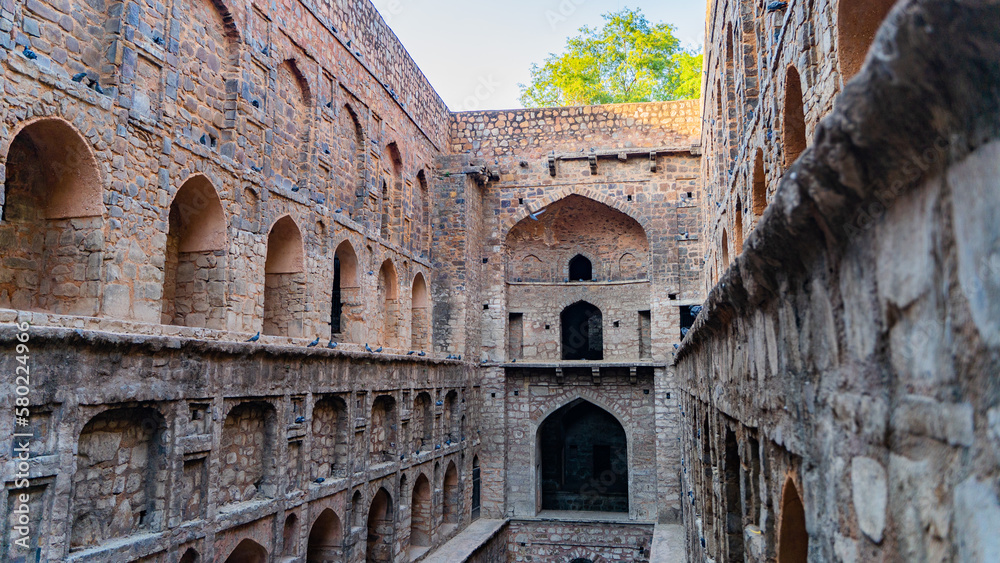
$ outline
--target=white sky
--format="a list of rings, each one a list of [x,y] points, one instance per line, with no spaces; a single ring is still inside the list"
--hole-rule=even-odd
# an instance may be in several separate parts
[[[705,0],[686,2],[671,0],[622,2],[617,0],[506,0],[500,1],[462,0],[373,0],[377,8],[452,111],[520,108],[518,84],[530,81],[530,64],[543,62],[549,53],[563,52],[567,37],[576,36],[581,26],[602,27],[601,15],[625,7],[639,7],[652,23],[665,22],[675,26],[677,37],[685,47],[702,47],[704,39]]]

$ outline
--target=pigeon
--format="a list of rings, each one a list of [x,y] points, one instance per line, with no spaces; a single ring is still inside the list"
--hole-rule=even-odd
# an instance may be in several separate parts
[[[545,212],[547,210],[543,209],[533,213],[529,212],[529,217],[533,220],[538,221],[538,216]]]
[[[374,271],[370,270],[368,271],[368,275],[374,275]]]
[[[452,354],[448,354],[445,359],[448,360],[454,359],[454,356]]]
[[[257,342],[260,338],[260,332],[258,331],[255,335],[246,341],[247,342]]]
[[[365,350],[370,353],[373,352],[372,348],[370,347],[368,343],[365,343]]]
[[[457,360],[462,360],[461,355],[459,355],[454,358]]]
[[[300,189],[301,188],[297,185],[296,185],[291,188],[292,193],[293,192],[298,192]]]
[[[335,212],[339,214],[340,213],[342,213],[343,209],[341,208],[337,208]]]
[[[696,315],[699,314],[703,307],[700,305],[695,305],[690,308],[691,313]]]
[[[317,336],[314,340],[307,345],[307,347],[317,347],[320,341],[320,338]]]
[[[436,444],[438,445],[435,445],[435,450],[439,450],[441,449],[441,445],[440,444]]]
[[[413,351],[409,351],[407,354],[407,356],[410,356],[415,354],[417,352]]]
[[[259,108],[260,106],[260,101],[255,99],[251,101],[251,105],[255,108]]]
[[[158,35],[154,36],[153,40],[154,44],[161,45],[165,44],[164,43],[164,38]]]
[[[327,102],[326,106],[328,109],[332,109],[332,101],[328,102]]]
[[[328,349],[332,349],[337,347],[338,343],[333,341],[332,339],[331,339],[326,346]]]
[[[200,139],[200,143],[203,145],[207,145],[208,144],[208,140],[206,136],[206,135],[203,134]]]
[[[74,82],[80,83],[87,75],[87,73],[85,72],[81,72],[76,74],[70,79]]]
[[[255,166],[251,166],[251,170],[255,172],[260,173],[262,169],[259,167]]]
[[[436,406],[441,406],[443,405],[443,401],[441,400],[436,401]]]
[[[512,358],[511,363],[516,363],[516,358],[514,359],[513,360]]]
[[[675,350],[679,349],[679,345],[678,344],[674,344],[673,346]]]
[[[295,418],[295,422],[296,424],[300,424],[304,422],[305,421],[305,417],[303,416],[299,416]]]
[[[383,347],[381,346],[373,351],[376,353],[381,353],[383,351]]]
[[[353,40],[349,39],[346,43],[345,46],[349,48],[350,47],[351,47]]]
[[[324,153],[328,155],[332,153],[331,152],[329,149],[324,149]]]
[[[318,477],[320,478],[315,479],[315,483],[323,483],[325,480],[326,479],[322,477]]]
[[[32,60],[37,59],[37,55],[33,50],[29,49],[31,48],[26,46],[23,50],[23,55],[29,59]]]
[[[90,82],[89,86],[96,92],[103,95],[105,93],[101,87],[98,81],[95,80]]]
[[[260,52],[265,55],[269,55],[269,48],[265,46],[266,47],[261,48]]]
[[[423,357],[426,356],[426,352],[422,351],[418,354],[419,357]]]
[[[766,7],[767,12],[770,13],[775,11],[782,10],[786,8],[788,4],[787,2],[781,1],[776,0],[768,3]]]
[[[690,329],[686,327],[682,327],[681,329],[682,339],[688,333]]]

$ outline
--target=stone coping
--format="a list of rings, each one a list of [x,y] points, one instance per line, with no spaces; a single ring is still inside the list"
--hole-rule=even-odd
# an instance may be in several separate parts
[[[456,535],[435,550],[422,560],[425,563],[460,563],[464,561],[476,551],[491,540],[508,524],[509,520],[505,519],[481,519],[473,522]]]
[[[709,294],[703,308],[675,355],[675,366],[705,342],[725,334],[734,317],[748,314],[765,302],[781,298],[778,271],[798,276],[810,269],[821,251],[842,246],[872,223],[896,199],[997,136],[1000,117],[1000,70],[995,62],[1000,43],[995,26],[1000,10],[995,3],[971,3],[954,0],[904,0],[895,6],[879,30],[862,70],[843,87],[830,114],[819,123],[813,142],[783,176],[766,211],[732,263]],[[928,76],[948,76],[949,80],[929,81]]]

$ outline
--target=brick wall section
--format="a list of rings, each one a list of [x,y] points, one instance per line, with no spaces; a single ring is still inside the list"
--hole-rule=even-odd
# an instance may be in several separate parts
[[[652,526],[607,523],[593,524],[581,521],[571,522],[537,522],[512,520],[506,533],[509,563],[518,563],[541,560],[548,561],[572,561],[577,558],[585,558],[598,563],[642,563],[648,561],[653,530]]]
[[[998,7],[912,0],[899,4],[882,26],[866,65],[837,98],[815,106],[835,109],[817,125],[815,141],[785,173],[757,229],[708,297],[705,309],[679,350],[676,368],[682,390],[684,517],[692,559],[767,561],[786,558],[791,545],[809,543],[800,556],[812,560],[989,560],[999,554],[994,534],[965,522],[1000,521],[998,438],[995,422],[999,399],[992,379],[1000,364],[996,250],[1000,235],[991,218],[1000,206],[995,180],[1000,145],[996,27],[984,22],[1000,18]],[[827,31],[820,12],[804,23],[817,31],[812,52],[825,52]],[[785,29],[785,49],[796,47],[789,34],[810,40],[795,26]],[[801,499],[804,515],[791,509],[795,491]],[[791,4],[790,22],[802,21],[793,8],[805,6]]]

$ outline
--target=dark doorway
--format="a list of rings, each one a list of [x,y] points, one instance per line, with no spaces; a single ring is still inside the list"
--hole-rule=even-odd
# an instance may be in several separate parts
[[[341,284],[340,261],[339,257],[334,256],[334,274],[332,298],[331,327],[331,333],[335,334],[341,332],[341,317],[343,310]]]
[[[537,439],[541,468],[542,510],[562,510],[628,512],[628,478],[627,439],[624,429],[614,416],[593,404],[582,399],[577,399],[551,414],[539,428]]]
[[[568,360],[603,360],[603,338],[602,313],[597,307],[584,301],[580,301],[564,309],[561,314],[563,359]]]
[[[480,464],[478,456],[473,458],[472,482],[473,486],[471,506],[471,520],[476,520],[480,517],[481,509],[481,481]]]
[[[577,255],[569,261],[569,277],[570,281],[590,281],[593,279],[592,264],[590,260],[581,255]]]

